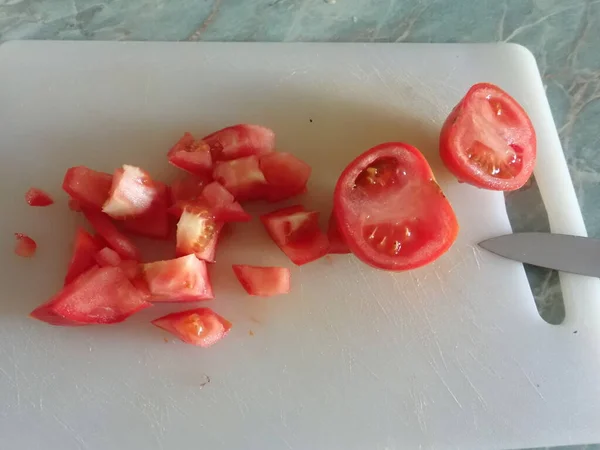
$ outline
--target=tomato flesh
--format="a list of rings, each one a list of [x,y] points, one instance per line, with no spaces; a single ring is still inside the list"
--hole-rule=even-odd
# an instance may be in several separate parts
[[[123,167],[116,170],[113,175],[111,188],[109,193],[109,197],[103,206],[102,211],[113,218],[118,219],[140,216],[149,210],[158,195],[158,191],[154,183],[148,173],[138,167],[127,165],[123,165]]]
[[[201,175],[212,172],[213,163],[209,145],[202,141],[196,141],[192,135],[186,132],[183,136],[169,151],[167,156],[170,163],[174,166],[193,174]]]
[[[67,273],[64,280],[64,286],[70,283],[80,275],[88,270],[96,264],[96,254],[100,251],[102,247],[98,240],[82,228],[78,228],[74,239],[72,255],[68,266]]]
[[[184,342],[201,347],[209,347],[227,335],[232,325],[231,323],[208,308],[198,308],[190,310],[173,313],[154,320],[152,324],[162,329],[171,333]]]
[[[314,211],[306,211],[304,207],[300,205],[290,206],[261,216],[260,219],[269,235],[279,248],[297,265],[303,265],[326,255],[329,245],[327,237],[320,229],[318,223],[319,213]]]
[[[132,233],[143,236],[156,239],[166,239],[170,236],[171,229],[168,212],[170,197],[168,186],[158,181],[154,181],[154,185],[156,189],[157,194],[147,211],[136,217],[125,219],[122,223],[125,230]]]
[[[110,266],[115,267],[120,266],[122,260],[120,256],[115,251],[108,247],[104,247],[93,256],[97,265],[101,267],[106,267]]]
[[[30,188],[25,195],[26,202],[31,206],[36,206],[41,207],[48,206],[54,203],[53,199],[47,193],[40,189],[36,188]]]
[[[214,159],[224,161],[231,160],[253,155],[260,155],[274,151],[275,147],[275,133],[268,128],[262,126],[247,124],[241,124],[222,129],[211,134],[201,139],[209,147]]]
[[[457,236],[458,224],[450,204],[435,181],[429,165],[421,153],[414,147],[401,143],[385,143],[370,149],[352,161],[339,178],[334,192],[334,212],[340,234],[350,250],[365,263],[383,269],[401,271],[422,266],[436,259],[450,248]]]
[[[481,83],[473,86],[453,110],[444,123],[440,136],[440,155],[447,168],[460,180],[485,189],[508,191],[518,189],[524,185],[533,173],[536,156],[536,135],[530,119],[519,103],[507,93],[496,86],[488,83]]]
[[[265,194],[267,201],[280,201],[305,192],[307,183],[311,173],[311,167],[293,155],[288,153],[273,152],[260,157],[260,168],[269,186]]]
[[[232,268],[238,280],[249,295],[266,297],[289,293],[290,289],[290,284],[291,274],[289,269],[281,267],[265,267],[245,265],[233,265]]]
[[[333,254],[346,254],[351,253],[340,232],[336,217],[332,211],[329,221],[327,235],[329,242],[329,246],[328,253]]]
[[[178,178],[172,183],[170,191],[171,195],[171,203],[174,204],[180,202],[193,202],[197,200],[201,197],[204,187],[212,181],[212,177],[204,177],[187,174],[186,175]]]
[[[74,199],[78,201],[81,206],[85,206],[92,209],[101,210],[104,204],[108,198],[112,183],[112,175],[107,173],[95,171],[84,166],[78,166],[67,169],[63,182],[62,188]]]
[[[249,156],[219,163],[214,167],[213,178],[224,186],[238,201],[257,200],[264,198],[267,190],[267,182],[259,166],[259,161],[257,156]]]
[[[224,187],[220,183],[212,182],[203,188],[202,197],[203,199],[209,207],[215,219],[215,220],[223,222],[243,222],[251,220],[251,216],[245,212],[239,203],[235,201],[234,196]]]
[[[107,215],[101,212],[86,208],[83,208],[82,212],[95,231],[105,240],[109,247],[116,251],[123,259],[134,260],[140,261],[140,253],[136,246],[124,235],[119,231]]]
[[[35,254],[37,247],[36,242],[30,237],[25,234],[21,233],[15,233],[16,243],[14,251],[16,255],[23,257],[31,257]]]

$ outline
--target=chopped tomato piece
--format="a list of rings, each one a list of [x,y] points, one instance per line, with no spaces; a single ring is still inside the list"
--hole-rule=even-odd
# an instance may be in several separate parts
[[[34,255],[37,249],[37,245],[35,241],[30,237],[22,233],[15,233],[16,240],[17,240],[14,252],[17,255],[23,257],[30,257]]]
[[[298,205],[281,209],[262,216],[260,218],[269,235],[282,251],[297,265],[302,265],[315,260],[327,254],[329,245],[327,237],[320,229],[318,224],[319,212],[306,211],[303,206]]]
[[[123,167],[116,170],[113,175],[109,197],[103,206],[102,211],[108,215],[116,219],[120,219],[139,216],[148,211],[158,195],[157,188],[148,173],[138,167],[127,165],[123,165]]]
[[[110,266],[115,267],[120,266],[122,261],[120,256],[115,251],[108,247],[104,247],[94,255],[95,262],[101,267],[105,267]]]
[[[392,142],[379,145],[362,154],[349,164],[338,180],[334,194],[334,212],[342,238],[353,253],[365,263],[378,268],[398,271],[416,268],[432,262],[448,250],[456,238],[458,230],[457,220],[450,204],[435,181],[430,167],[423,155],[415,148],[403,143]]]
[[[233,265],[233,270],[237,278],[248,294],[252,295],[265,297],[289,293],[290,289],[290,281],[291,275],[289,269],[281,267],[264,267],[245,265]]]
[[[224,162],[219,162],[215,167],[213,174],[213,178],[224,186],[238,201],[242,201],[263,199],[266,194],[267,182],[259,166],[259,161],[257,156],[246,157]]]
[[[333,211],[330,217],[327,235],[329,242],[329,248],[328,253],[333,254],[346,254],[351,253],[342,236],[339,230],[336,217]]]
[[[189,255],[174,259],[144,264],[142,268],[153,302],[183,302],[205,300],[214,298],[213,292],[205,262],[200,260],[193,255]]]
[[[81,212],[81,205],[79,201],[73,198],[69,198],[68,203],[69,209],[70,209],[75,212]]]
[[[157,194],[148,210],[140,216],[129,218],[123,221],[123,227],[126,231],[143,236],[156,239],[168,239],[171,230],[168,211],[170,195],[168,187],[163,183],[154,180],[154,184]]]
[[[100,251],[102,247],[98,240],[82,228],[78,228],[76,232],[71,260],[70,260],[64,282],[64,286],[70,283],[83,273],[87,271],[96,264],[96,254]]]
[[[260,168],[264,175],[269,187],[266,191],[266,199],[270,201],[279,201],[303,193],[306,189],[306,185],[311,173],[311,167],[293,155],[288,153],[273,152],[260,157]]]
[[[236,159],[252,155],[260,155],[274,151],[275,147],[275,134],[271,129],[257,125],[241,124],[222,129],[203,138],[202,141],[209,146],[211,152],[214,160],[219,160],[223,161]]]
[[[192,135],[186,132],[183,136],[169,151],[167,156],[170,163],[174,166],[191,173],[199,175],[211,173],[213,165],[211,153],[209,145],[201,140],[197,142]]]
[[[193,202],[199,199],[205,186],[212,181],[212,177],[203,177],[187,174],[176,179],[171,185],[171,203],[188,202]]]
[[[45,192],[43,190],[36,188],[30,188],[25,195],[25,199],[30,206],[46,206],[50,205],[54,203],[53,199]]]
[[[213,215],[217,221],[228,222],[243,222],[251,220],[251,216],[245,212],[239,203],[235,201],[234,197],[227,189],[217,182],[213,182],[204,187],[202,194],[202,198],[209,207]]]
[[[186,343],[202,347],[209,347],[227,335],[232,325],[231,323],[208,308],[198,308],[190,310],[173,313],[154,320],[152,324],[162,329],[171,333]]]
[[[465,96],[452,111],[444,123],[440,137],[440,155],[447,168],[460,180],[485,189],[508,191],[516,190],[523,186],[532,175],[536,158],[536,137],[534,128],[526,112],[519,103],[506,92],[494,85],[487,83],[480,83],[471,87]]]
[[[136,246],[124,235],[120,232],[106,214],[86,208],[84,208],[83,212],[86,218],[90,223],[96,232],[105,240],[109,247],[116,251],[123,259],[136,260],[140,261],[140,253]]]
[[[181,216],[177,225],[176,246],[176,254],[180,256],[192,254],[195,254],[197,258],[210,262],[214,262],[215,258],[215,252],[219,234],[224,224],[216,221],[208,209],[202,206],[188,204],[183,209]]]
[[[107,173],[95,171],[84,166],[77,166],[67,170],[64,178],[62,187],[71,197],[79,202],[81,206],[85,206],[100,211],[108,198],[112,183],[112,175]]]
[[[119,267],[100,267],[94,266],[65,287],[47,302],[34,310],[30,315],[39,320],[55,325],[73,325],[108,324],[121,322],[134,313],[152,305],[146,301],[147,295],[135,288]]]

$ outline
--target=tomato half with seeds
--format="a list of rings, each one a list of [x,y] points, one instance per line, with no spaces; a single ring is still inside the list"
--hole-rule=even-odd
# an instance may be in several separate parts
[[[339,231],[350,250],[362,261],[377,268],[398,271],[416,268],[432,262],[449,249],[457,236],[458,224],[453,209],[436,182],[425,158],[415,147],[399,142],[392,142],[378,145],[359,156],[348,165],[337,182],[334,194],[334,209]]]
[[[453,110],[444,123],[440,137],[440,155],[445,165],[459,180],[484,189],[507,191],[516,190],[523,186],[532,175],[536,158],[536,135],[530,119],[521,105],[507,93],[498,87],[488,83],[480,83],[471,87],[465,96]]]

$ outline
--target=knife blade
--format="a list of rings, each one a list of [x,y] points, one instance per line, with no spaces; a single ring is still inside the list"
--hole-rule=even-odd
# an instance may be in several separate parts
[[[541,267],[553,269],[560,271],[595,277],[600,277],[600,240],[586,237],[538,232],[524,232],[495,237],[479,243],[479,246],[502,257]]]

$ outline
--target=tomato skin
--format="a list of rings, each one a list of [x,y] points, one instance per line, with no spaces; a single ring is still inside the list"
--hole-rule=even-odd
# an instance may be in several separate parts
[[[37,247],[36,242],[30,237],[22,233],[15,233],[15,237],[17,241],[14,251],[16,255],[23,257],[31,257],[35,254]]]
[[[184,342],[190,344],[205,348],[213,345],[227,335],[232,326],[231,323],[208,308],[197,308],[195,309],[172,313],[156,319],[151,322],[155,326],[171,333]]]
[[[85,206],[100,211],[108,198],[112,183],[112,175],[107,173],[95,171],[84,166],[76,166],[67,170],[63,182],[62,188],[74,199],[78,201],[81,206]]]
[[[174,146],[169,151],[167,155],[169,162],[174,166],[193,174],[200,175],[206,174],[212,172],[213,163],[209,145],[202,141],[196,141],[190,133],[186,132]]]
[[[53,199],[45,192],[43,190],[36,188],[30,188],[25,195],[26,202],[31,206],[35,206],[40,207],[48,206],[54,203]]]
[[[479,83],[472,86],[467,93],[454,108],[445,121],[441,130],[439,144],[440,156],[448,170],[461,181],[485,189],[503,191],[510,191],[519,189],[526,183],[533,173],[537,151],[535,130],[529,117],[521,105],[505,91],[490,83]],[[522,166],[516,174],[501,176],[488,173],[472,162],[460,138],[468,133],[476,136],[486,132],[491,133],[493,125],[488,124],[484,130],[482,123],[475,124],[467,118],[480,114],[477,110],[479,104],[483,102],[482,97],[495,99],[508,113],[514,123],[510,126],[498,122],[497,129],[512,129],[508,137],[502,137],[511,141],[506,144],[521,149],[520,157]]]
[[[268,128],[259,125],[243,124],[239,124],[219,130],[203,138],[202,141],[209,146],[212,155],[214,160],[227,161],[253,155],[260,155],[274,151],[275,147],[275,133]]]
[[[329,241],[329,245],[328,254],[347,254],[351,253],[340,232],[336,217],[333,211],[329,220],[327,236]]]
[[[293,155],[288,153],[280,152],[273,152],[260,156],[260,168],[263,173],[268,185],[265,196],[268,201],[274,202],[286,199],[302,193],[306,191],[306,186],[312,170],[310,166]]]
[[[67,273],[64,280],[64,286],[70,283],[83,273],[87,271],[96,264],[96,255],[102,248],[101,243],[94,237],[81,227],[79,227],[76,232],[73,247],[72,256],[68,266]]]
[[[254,296],[268,297],[276,295],[285,294],[289,293],[290,289],[290,284],[291,274],[289,269],[281,267],[267,267],[244,265],[233,265],[232,268],[238,280],[247,293]]]
[[[345,169],[337,182],[334,194],[334,211],[341,236],[352,253],[365,263],[374,267],[387,270],[400,271],[412,269],[423,266],[435,260],[450,248],[458,235],[458,224],[452,207],[435,181],[432,171],[423,155],[415,147],[399,142],[391,142],[378,145],[355,158]],[[402,254],[391,255],[372,246],[364,234],[367,230],[366,220],[372,220],[373,236],[378,227],[388,233],[385,228],[393,228],[406,219],[417,220],[417,224],[406,225],[407,251],[402,245]],[[385,178],[377,179],[363,190],[360,179],[368,170],[380,161],[385,161],[391,164],[403,178],[390,186]],[[398,192],[403,193],[405,188],[409,191],[403,198]],[[377,217],[382,217],[384,222],[377,221]],[[390,175],[384,170],[382,177]],[[397,238],[390,234],[391,241]],[[387,242],[387,234],[382,242]]]
[[[117,169],[113,175],[109,197],[103,206],[102,211],[106,214],[115,219],[121,219],[140,216],[149,210],[158,195],[158,189],[148,173],[138,167],[123,164],[122,168]]]
[[[228,161],[220,162],[216,165],[213,174],[213,178],[221,184],[240,202],[254,200],[264,199],[268,188],[267,182],[260,168],[258,157],[254,155]]]
[[[139,251],[135,245],[124,235],[119,231],[107,215],[101,212],[86,208],[83,208],[82,211],[87,220],[98,234],[105,240],[109,247],[116,251],[123,259],[130,260],[135,260],[139,261],[141,259]]]

